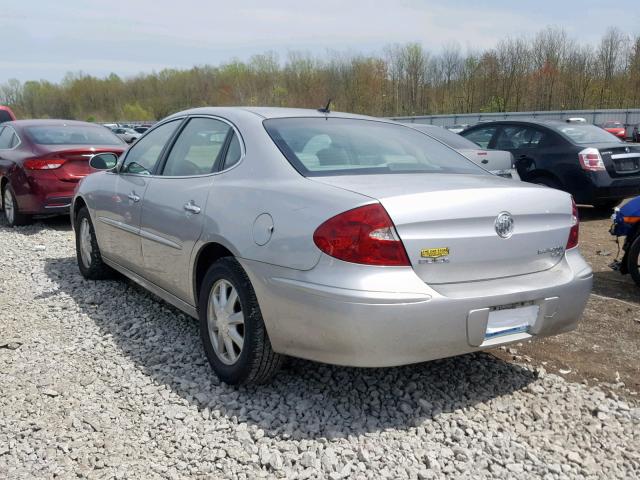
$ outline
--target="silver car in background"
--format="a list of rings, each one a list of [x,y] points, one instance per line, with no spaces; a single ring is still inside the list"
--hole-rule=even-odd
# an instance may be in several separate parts
[[[87,279],[105,278],[115,269],[199,320],[205,353],[218,377],[230,384],[268,381],[287,355],[349,366],[380,367],[421,362],[573,330],[590,294],[593,273],[578,251],[578,213],[568,193],[493,176],[445,145],[413,129],[391,121],[327,111],[267,108],[198,108],[173,115],[155,125],[119,159],[107,153],[93,157],[91,165],[104,171],[87,176],[78,187],[72,206],[79,269]]]
[[[513,155],[507,151],[482,149],[476,144],[458,134],[444,128],[433,125],[413,123],[407,123],[406,125],[416,129],[444,143],[457,151],[478,165],[496,175],[516,180],[520,180],[514,161]]]

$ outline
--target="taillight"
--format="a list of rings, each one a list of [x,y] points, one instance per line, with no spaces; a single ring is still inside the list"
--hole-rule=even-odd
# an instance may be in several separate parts
[[[571,227],[569,235],[566,246],[566,250],[573,248],[578,246],[579,236],[579,221],[578,210],[575,202],[572,197],[572,208]]]
[[[60,168],[66,161],[66,159],[58,158],[36,158],[27,160],[23,164],[25,169],[32,170],[50,170]]]
[[[371,204],[344,212],[329,219],[318,227],[313,236],[314,242],[319,249],[328,255],[349,262],[361,264],[385,266],[409,266],[410,263],[403,245],[397,235],[394,224],[381,204]]]
[[[595,148],[590,147],[584,149],[578,153],[580,164],[583,169],[589,171],[603,171],[606,169],[599,151]]]

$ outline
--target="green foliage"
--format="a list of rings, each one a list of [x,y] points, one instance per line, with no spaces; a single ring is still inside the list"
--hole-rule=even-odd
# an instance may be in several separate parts
[[[138,102],[124,104],[122,111],[122,117],[134,121],[144,121],[153,120],[153,116],[152,113],[142,107]]]
[[[609,29],[595,48],[572,39],[561,29],[547,27],[532,38],[510,38],[500,41],[495,48],[463,53],[457,44],[447,44],[433,54],[417,43],[388,46],[379,56],[335,52],[319,57],[300,52],[290,52],[283,61],[273,52],[255,55],[245,62],[235,59],[217,66],[203,65],[186,70],[168,69],[124,79],[115,74],[99,78],[79,72],[69,73],[60,83],[10,80],[0,86],[0,104],[9,104],[20,117],[88,118],[97,121],[137,121],[159,119],[179,110],[198,106],[255,105],[317,108],[325,105],[329,98],[333,99],[333,109],[382,116],[532,110],[640,107],[640,36],[632,39],[617,29]]]

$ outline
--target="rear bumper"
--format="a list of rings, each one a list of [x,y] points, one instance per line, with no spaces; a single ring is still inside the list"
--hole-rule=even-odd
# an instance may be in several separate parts
[[[67,214],[73,198],[74,192],[77,182],[62,181],[50,172],[45,172],[28,176],[18,185],[12,184],[16,193],[18,205],[22,213],[29,214]]]
[[[414,363],[467,353],[534,337],[558,334],[574,329],[583,311],[591,289],[592,271],[577,250],[573,249],[552,269],[539,273],[503,279],[428,287],[408,268],[355,266],[323,256],[315,268],[306,272],[295,271],[251,261],[241,260],[255,288],[273,348],[281,353],[327,363],[363,367],[382,367]],[[539,306],[539,315],[528,331],[485,340],[486,317],[483,313],[490,307],[515,304],[520,302],[529,302]]]

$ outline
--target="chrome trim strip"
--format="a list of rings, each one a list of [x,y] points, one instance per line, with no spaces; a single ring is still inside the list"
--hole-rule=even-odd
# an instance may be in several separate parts
[[[614,160],[617,159],[632,158],[636,158],[640,157],[640,152],[636,152],[634,153],[616,154],[612,154],[610,158]]]
[[[52,209],[65,208],[69,208],[71,205],[71,203],[63,205],[53,205],[43,207],[46,209]]]
[[[143,238],[169,247],[178,250],[182,250],[182,245],[178,244],[169,240],[164,237],[151,233],[141,228],[138,233]]]
[[[103,261],[108,265],[121,273],[144,288],[150,291],[165,301],[171,304],[185,313],[197,319],[198,317],[197,309],[193,306],[187,303],[137,274],[126,268],[114,262],[103,256]]]
[[[112,219],[107,217],[99,216],[98,220],[105,224],[118,228],[132,234],[136,235],[140,235],[140,229],[118,221]]]

